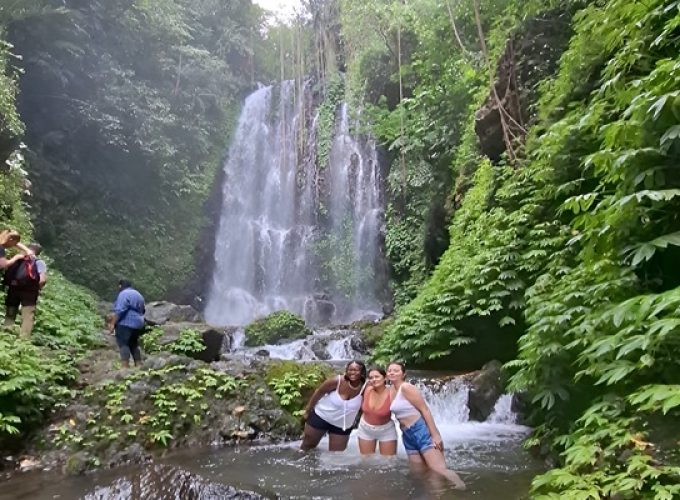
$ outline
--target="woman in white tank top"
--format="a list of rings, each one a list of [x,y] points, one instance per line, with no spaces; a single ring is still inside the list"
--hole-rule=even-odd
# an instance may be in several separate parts
[[[432,416],[431,412],[418,388],[405,381],[405,368],[403,363],[393,362],[387,368],[387,378],[392,384],[393,397],[390,409],[400,423],[402,430],[402,440],[408,456],[410,467],[415,470],[421,470],[425,466],[449,480],[456,489],[465,489],[465,484],[455,472],[447,468],[443,450],[443,441]]]
[[[347,364],[344,377],[339,375],[328,379],[319,386],[310,399],[304,411],[305,426],[303,439],[300,448],[305,451],[316,447],[325,434],[329,433],[329,451],[342,451],[346,449],[350,433],[357,415],[361,407],[363,392],[366,380],[366,368],[363,362],[357,361],[352,361]]]

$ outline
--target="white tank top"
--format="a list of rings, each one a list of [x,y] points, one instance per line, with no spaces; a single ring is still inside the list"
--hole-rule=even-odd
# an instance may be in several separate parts
[[[361,407],[362,400],[362,396],[366,383],[361,389],[358,395],[348,400],[343,400],[338,391],[342,377],[339,374],[336,390],[326,394],[317,402],[314,411],[318,416],[328,423],[345,430],[352,425]]]
[[[390,406],[390,409],[397,419],[401,419],[410,416],[420,415],[419,410],[413,406],[413,404],[409,401],[402,395],[401,391],[403,383],[399,388],[395,397]]]

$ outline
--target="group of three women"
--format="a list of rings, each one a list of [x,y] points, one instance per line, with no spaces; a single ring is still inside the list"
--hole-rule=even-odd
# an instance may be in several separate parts
[[[301,446],[303,450],[314,449],[327,432],[330,451],[342,451],[346,449],[355,419],[360,409],[362,413],[357,430],[359,448],[361,455],[374,454],[378,445],[381,455],[395,455],[397,450],[397,431],[391,417],[393,413],[402,430],[402,439],[411,467],[418,470],[428,468],[449,480],[456,488],[464,489],[465,485],[458,475],[446,466],[442,439],[428,406],[418,388],[405,381],[405,366],[396,362],[389,364],[386,371],[379,368],[371,368],[367,373],[365,365],[358,361],[352,361],[347,365],[344,376],[333,377],[322,383],[309,400],[304,413],[305,423],[304,437]]]

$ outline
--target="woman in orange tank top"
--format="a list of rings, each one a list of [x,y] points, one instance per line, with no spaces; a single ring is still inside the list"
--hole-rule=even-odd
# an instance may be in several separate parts
[[[385,384],[385,370],[378,368],[373,368],[368,371],[368,385],[365,391],[362,404],[362,416],[358,428],[358,442],[361,455],[374,454],[377,442],[381,455],[395,455],[397,450],[397,436],[395,423],[391,419],[390,405],[392,401],[391,394]]]

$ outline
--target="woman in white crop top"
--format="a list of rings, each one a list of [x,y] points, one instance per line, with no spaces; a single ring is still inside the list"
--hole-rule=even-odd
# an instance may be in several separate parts
[[[362,403],[362,396],[366,379],[366,368],[363,362],[357,361],[352,361],[347,364],[344,376],[339,375],[328,379],[319,386],[310,399],[304,411],[305,426],[303,439],[300,448],[305,451],[316,447],[325,434],[329,433],[329,451],[342,451],[346,449],[349,438],[353,425]]]
[[[405,368],[403,363],[393,362],[387,368],[387,378],[392,384],[393,397],[390,409],[400,423],[402,430],[402,440],[408,456],[410,466],[416,470],[422,470],[424,466],[441,475],[450,481],[456,489],[465,489],[465,484],[455,472],[447,468],[444,453],[443,441],[432,416],[431,412],[418,388],[405,381]]]

